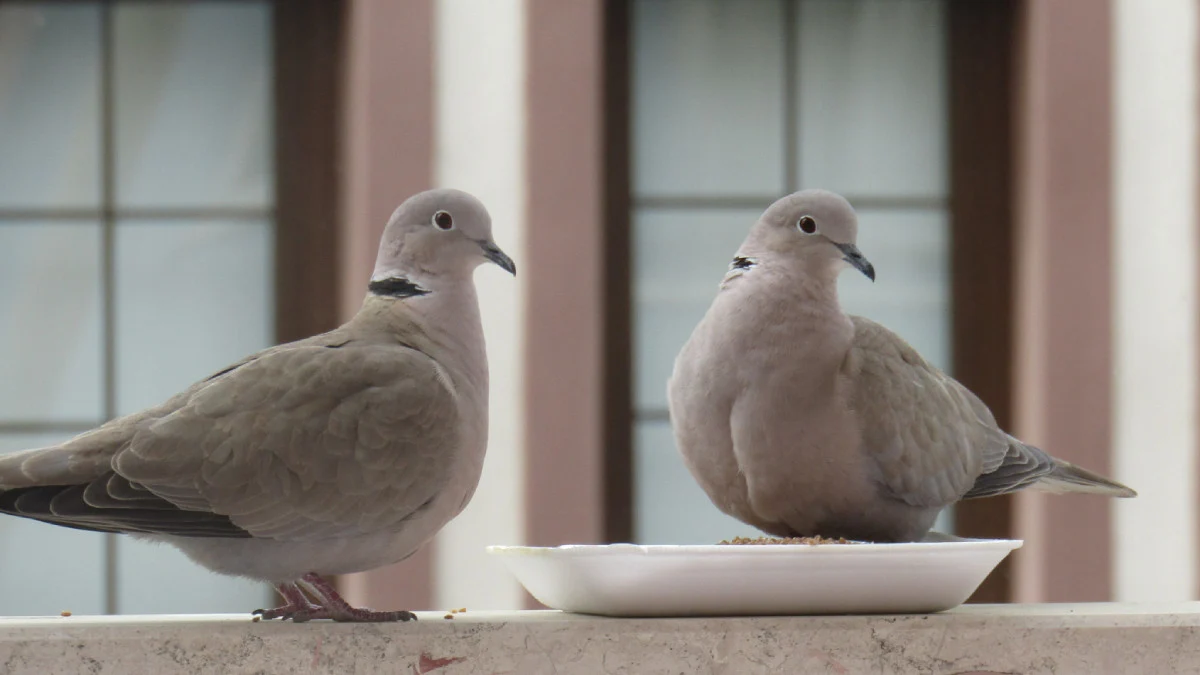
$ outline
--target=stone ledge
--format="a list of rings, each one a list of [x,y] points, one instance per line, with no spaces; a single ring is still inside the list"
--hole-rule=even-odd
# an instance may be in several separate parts
[[[405,675],[516,674],[685,674],[836,673],[1020,674],[1200,673],[1200,602],[1150,605],[1107,604],[966,606],[946,613],[919,616],[781,617],[671,619],[613,619],[550,612],[470,612],[445,621],[442,614],[422,613],[417,623],[376,625],[252,623],[247,616],[180,616],[0,618],[0,674],[30,673],[261,673],[265,674],[386,672]]]

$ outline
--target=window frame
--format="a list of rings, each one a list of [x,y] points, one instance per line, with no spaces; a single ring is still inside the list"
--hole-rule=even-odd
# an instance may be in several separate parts
[[[330,329],[338,324],[338,237],[340,108],[344,0],[266,0],[271,12],[272,122],[272,151],[276,177],[273,192],[273,205],[266,208],[183,207],[179,208],[118,207],[116,203],[114,9],[121,0],[95,0],[100,16],[99,110],[100,114],[100,202],[95,208],[0,208],[0,227],[7,221],[73,221],[97,223],[101,229],[102,336],[102,420],[22,421],[0,422],[0,432],[79,434],[117,416],[116,375],[116,228],[118,221],[211,218],[255,218],[273,221],[274,291],[274,339],[278,342],[293,340]],[[103,564],[105,568],[102,607],[110,615],[119,610],[117,534],[104,535]]]

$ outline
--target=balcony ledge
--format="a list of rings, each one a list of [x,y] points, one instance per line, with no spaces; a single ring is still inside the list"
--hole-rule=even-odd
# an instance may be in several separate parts
[[[232,673],[383,672],[417,675],[584,673],[692,674],[827,673],[1031,674],[1200,673],[1200,602],[1163,604],[1089,604],[965,606],[942,614],[910,616],[772,617],[670,619],[618,619],[573,615],[550,611],[469,612],[446,621],[441,613],[420,613],[420,622],[404,624],[254,623],[245,615],[0,618],[0,673]]]

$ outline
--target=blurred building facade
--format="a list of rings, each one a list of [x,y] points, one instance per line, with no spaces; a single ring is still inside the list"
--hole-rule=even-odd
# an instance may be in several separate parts
[[[847,275],[841,290],[847,308],[885,323],[981,395],[1002,423],[1029,442],[1134,486],[1142,496],[1120,505],[1089,497],[1024,495],[969,503],[947,512],[939,527],[964,536],[1022,537],[1027,543],[976,595],[981,600],[1182,599],[1196,593],[1197,316],[1196,87],[1198,58],[1195,1],[834,0],[436,0],[205,0],[173,4],[117,1],[0,3],[0,348],[0,451],[48,443],[158,400],[252,349],[325,330],[353,313],[361,302],[381,229],[396,204],[414,191],[442,185],[470,190],[490,206],[498,242],[518,260],[517,281],[486,267],[477,274],[492,371],[491,443],[483,481],[469,508],[428,547],[401,565],[341,579],[347,592],[371,606],[505,608],[530,602],[484,546],[606,542],[707,543],[749,531],[712,507],[676,457],[665,407],[665,384],[675,353],[708,305],[730,257],[761,209],[795,188],[822,187],[844,193],[861,213],[861,247],[880,272],[875,286]],[[263,587],[209,575],[170,550],[7,519],[0,532],[0,613],[239,611],[265,598]]]

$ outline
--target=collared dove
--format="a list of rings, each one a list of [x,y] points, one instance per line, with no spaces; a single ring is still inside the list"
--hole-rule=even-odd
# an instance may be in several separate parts
[[[927,534],[941,508],[960,500],[1002,494],[1028,487],[1122,497],[1136,496],[1133,490],[1058,459],[1005,433],[976,395],[926,361],[901,338],[876,322],[842,313],[837,296],[837,275],[850,266],[874,280],[875,270],[856,246],[857,217],[846,199],[824,190],[795,192],[773,204],[755,224],[734,259],[712,305],[678,355],[668,387],[669,407],[677,445],[689,470],[720,511],[776,536],[826,536],[871,541],[917,541]]]
[[[114,420],[57,446],[0,457],[0,511],[73,528],[126,534],[174,545],[195,562],[216,572],[271,582],[287,603],[276,609],[255,611],[264,618],[386,621],[414,619],[408,611],[379,612],[351,607],[322,576],[359,572],[400,561],[418,549],[466,506],[479,481],[487,442],[488,370],[473,272],[486,259],[515,274],[515,263],[493,243],[490,218],[483,204],[468,193],[441,188],[412,196],[393,213],[383,234],[368,293],[356,317],[328,333],[266,349],[217,372],[156,407]]]

